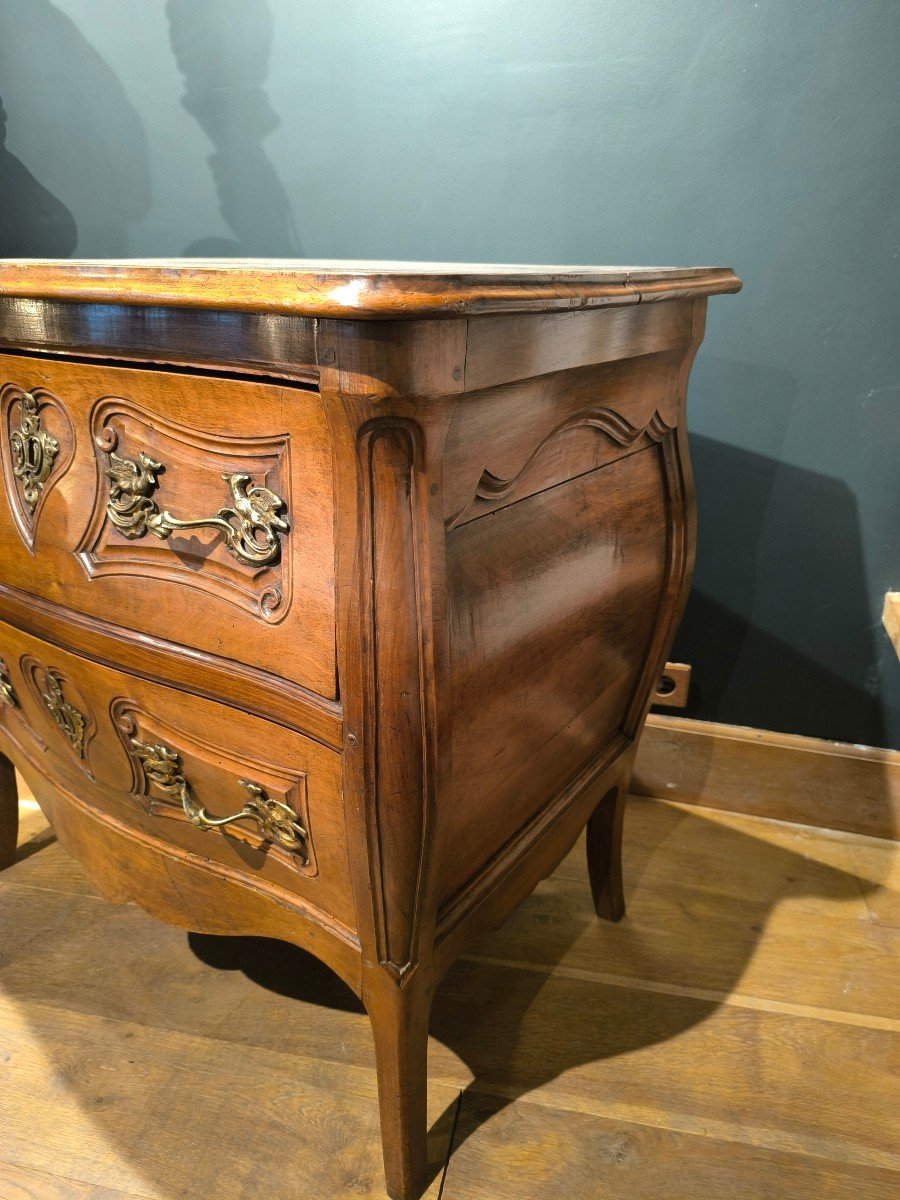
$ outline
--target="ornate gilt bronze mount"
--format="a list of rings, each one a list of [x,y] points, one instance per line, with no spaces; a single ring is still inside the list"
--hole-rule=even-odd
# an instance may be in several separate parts
[[[271,799],[260,786],[250,781],[239,780],[250,795],[239,812],[220,818],[211,817],[195,798],[190,783],[183,773],[179,755],[167,745],[144,743],[135,735],[131,735],[129,741],[147,780],[161,791],[179,801],[187,818],[198,828],[206,830],[223,827],[238,821],[250,819],[255,822],[263,839],[299,855],[305,865],[307,861],[307,832],[300,823],[294,811],[288,805]]]
[[[84,758],[84,736],[87,725],[86,718],[73,706],[64,699],[61,679],[52,669],[48,668],[44,671],[44,690],[39,692],[40,697],[56,725],[79,757]]]
[[[128,539],[138,539],[150,533],[164,541],[177,531],[213,527],[222,533],[228,551],[239,563],[254,567],[268,566],[277,562],[281,552],[279,536],[289,532],[289,523],[280,514],[286,507],[285,502],[274,492],[264,486],[253,484],[250,475],[240,473],[223,475],[233,496],[234,508],[220,508],[212,517],[195,519],[177,519],[166,510],[161,510],[152,496],[158,485],[157,474],[164,469],[163,465],[143,452],[134,461],[110,451],[106,471],[110,484],[107,514],[113,525]]]
[[[22,484],[22,500],[29,513],[34,512],[59,451],[59,441],[51,434],[42,428],[38,402],[35,396],[28,392],[23,392],[21,398],[21,412],[19,426],[10,432],[10,442],[13,465],[13,475]]]
[[[0,657],[0,703],[9,707],[18,707],[18,701],[12,684],[9,677],[8,669],[4,660]]]

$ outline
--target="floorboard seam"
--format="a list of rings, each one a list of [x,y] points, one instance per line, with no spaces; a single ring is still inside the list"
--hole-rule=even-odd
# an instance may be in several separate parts
[[[900,1019],[807,1005],[800,1005],[767,997],[759,997],[741,993],[730,993],[656,981],[591,971],[579,968],[524,962],[483,955],[468,954],[461,956],[461,961],[531,972],[613,987],[695,1000],[699,1002],[754,1010],[879,1030],[895,1033],[900,1032]]]
[[[97,1188],[109,1192],[122,1200],[155,1200],[154,1196],[150,1193],[136,1192],[98,1183],[89,1179],[82,1179],[72,1175],[62,1175],[40,1168],[13,1163],[3,1159],[0,1163],[0,1168],[8,1167],[15,1171],[20,1171],[25,1174],[50,1180],[57,1180],[61,1183],[72,1183],[94,1192]]]
[[[784,828],[795,829],[816,838],[848,844],[861,843],[865,845],[873,843],[882,846],[898,845],[898,838],[887,838],[851,830],[835,829],[827,826],[811,825],[725,807],[717,807],[696,803],[692,801],[676,801],[661,797],[639,796],[629,796],[629,800],[636,799],[653,800],[688,813],[716,814],[720,817],[732,817],[739,821],[768,824]],[[716,820],[711,815],[708,820]]]
[[[444,1164],[442,1171],[437,1200],[442,1200],[445,1185],[451,1157],[453,1152],[459,1118],[464,1092],[460,1090],[456,1102],[452,1127],[450,1133]]]
[[[717,1121],[704,1116],[696,1118],[654,1109],[649,1112],[635,1105],[621,1104],[614,1108],[605,1108],[602,1103],[584,1103],[582,1098],[570,1093],[550,1094],[492,1082],[475,1080],[467,1089],[480,1095],[533,1104],[556,1111],[650,1128],[661,1129],[689,1136],[707,1138],[718,1142],[749,1146],[795,1156],[900,1173],[900,1155],[887,1151],[869,1150],[854,1143],[838,1140],[831,1136],[789,1135],[768,1127]]]
[[[6,889],[46,893],[62,896],[84,898],[100,902],[106,906],[112,903],[96,893],[88,890],[81,890],[77,891],[41,884],[27,883],[14,879],[5,883]]]

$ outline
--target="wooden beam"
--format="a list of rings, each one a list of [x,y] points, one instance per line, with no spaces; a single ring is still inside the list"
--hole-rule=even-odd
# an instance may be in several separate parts
[[[891,839],[900,837],[900,752],[651,713],[639,747],[632,786],[632,792],[777,819]]]
[[[900,591],[886,592],[882,618],[883,624],[899,657],[900,657]]]

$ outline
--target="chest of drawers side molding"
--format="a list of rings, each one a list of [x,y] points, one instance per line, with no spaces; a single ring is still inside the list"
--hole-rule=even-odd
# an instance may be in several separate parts
[[[515,830],[508,846],[475,872],[465,895],[454,894],[447,912],[439,918],[440,898],[431,868],[434,844],[447,853],[446,805],[453,771],[449,698],[452,673],[448,631],[447,526],[444,515],[445,449],[451,424],[464,423],[467,403],[476,396],[466,393],[467,344],[475,318],[467,322],[442,321],[398,323],[319,322],[319,355],[334,360],[322,369],[322,393],[330,407],[335,443],[346,457],[337,474],[345,484],[339,499],[339,655],[344,682],[344,744],[348,771],[357,776],[349,791],[364,796],[362,819],[353,833],[363,854],[350,855],[357,869],[368,859],[357,885],[361,906],[373,904],[372,961],[400,980],[418,964],[416,945],[433,938],[439,919],[443,936],[489,892],[547,830],[550,815],[545,808],[534,825]],[[573,371],[585,365],[585,346],[594,358],[677,353],[677,366],[666,394],[648,396],[645,427],[635,431],[660,457],[666,508],[667,559],[650,645],[620,720],[618,749],[598,745],[594,760],[582,766],[590,777],[634,742],[649,705],[649,698],[685,600],[694,554],[694,497],[683,416],[688,373],[703,336],[706,300],[702,298],[656,306],[648,319],[635,320],[633,345],[623,331],[620,312],[575,314],[587,328],[572,339],[569,360],[557,346],[561,318],[510,317],[516,342],[527,336],[540,343],[531,353],[536,362],[553,346],[553,371]],[[493,372],[493,384],[507,372],[515,382],[523,373],[510,359]],[[385,847],[384,823],[403,824],[403,845],[396,836]],[[385,913],[403,914],[404,928],[385,928]],[[573,801],[568,788],[559,797],[560,816]],[[667,414],[657,433],[652,426],[658,404]],[[405,737],[383,740],[383,728],[404,730]],[[379,768],[387,757],[394,764],[394,778]],[[604,322],[611,328],[612,352],[602,337]],[[418,631],[415,638],[401,639],[396,628]],[[401,796],[405,820],[392,811]],[[385,811],[380,811],[379,793],[389,796]],[[479,361],[479,383],[490,370]],[[503,364],[505,351],[501,330],[499,352]],[[482,450],[490,458],[490,440]]]

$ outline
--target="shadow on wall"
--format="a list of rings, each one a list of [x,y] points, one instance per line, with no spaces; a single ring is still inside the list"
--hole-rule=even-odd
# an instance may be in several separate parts
[[[149,156],[145,127],[116,74],[69,17],[47,0],[4,0],[0,7],[0,80],[15,145],[28,167],[4,151],[0,229],[4,254],[23,256],[70,256],[77,247],[81,256],[126,257],[132,252],[130,230],[148,215],[151,199]],[[65,197],[65,205],[44,189],[52,176],[52,189]],[[35,186],[32,170],[44,182]]]
[[[77,245],[78,233],[73,215],[61,201],[42,185],[21,161],[6,148],[6,129],[8,117],[0,97],[0,257],[71,257]]]
[[[856,498],[844,482],[700,436],[692,436],[691,448],[697,484],[699,513],[698,562],[694,585],[672,653],[673,659],[692,663],[694,680],[686,716],[875,746],[888,745],[884,708],[876,687],[868,687],[878,676],[878,636],[866,583]]]
[[[182,251],[188,256],[245,255],[297,256],[301,253],[289,200],[261,141],[281,124],[262,86],[267,75],[273,36],[273,19],[265,0],[221,0],[213,5],[207,0],[169,0],[166,6],[172,50],[187,87],[182,103],[211,140],[215,152],[208,158],[223,215],[235,238],[200,238]]]

